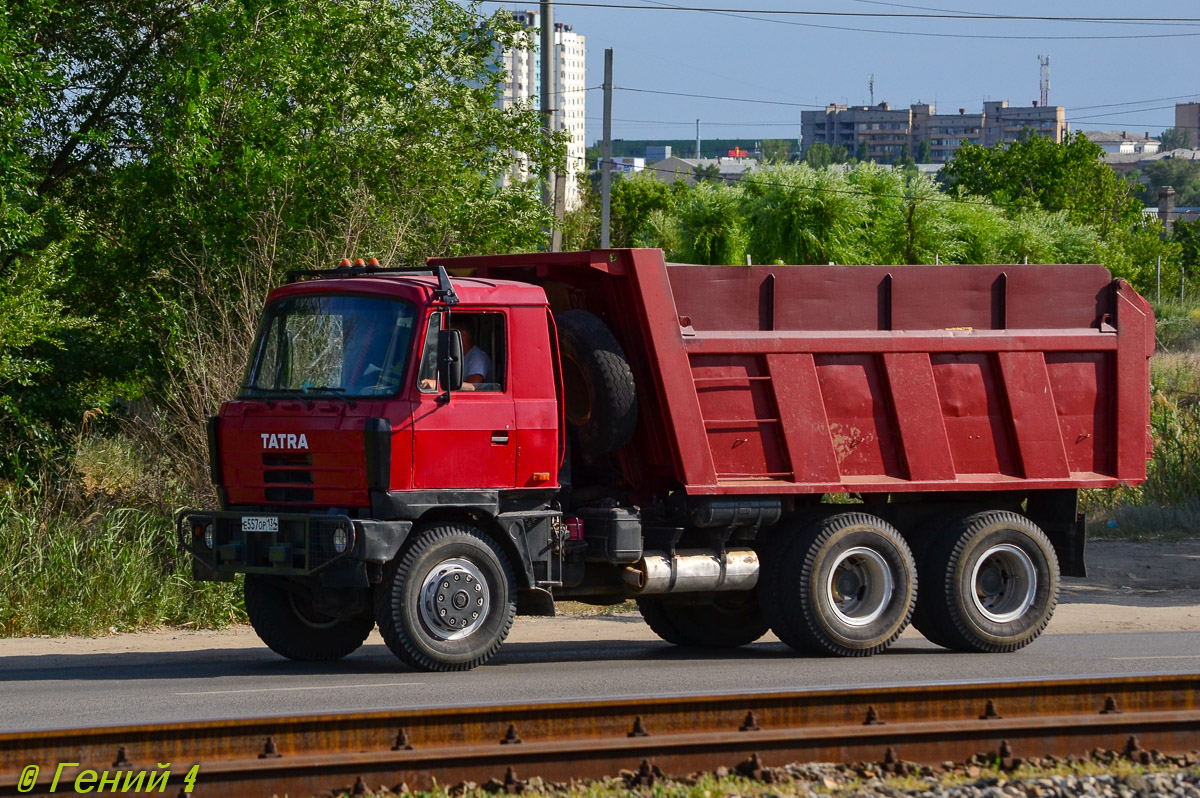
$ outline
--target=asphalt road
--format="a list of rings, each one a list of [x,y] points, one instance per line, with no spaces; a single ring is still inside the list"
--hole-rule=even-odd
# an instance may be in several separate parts
[[[1022,651],[1001,655],[966,655],[940,650],[910,632],[882,656],[855,660],[799,657],[773,638],[733,652],[713,653],[679,649],[650,638],[639,617],[587,619],[588,639],[573,643],[555,635],[548,641],[515,634],[490,664],[468,673],[428,674],[408,671],[379,643],[371,642],[341,663],[314,665],[286,662],[244,634],[230,647],[188,650],[27,654],[0,657],[0,731],[9,731],[341,711],[528,702],[577,698],[658,696],[693,693],[792,690],[817,687],[1038,678],[1056,676],[1195,672],[1200,669],[1200,632],[1130,632],[1110,634],[1048,634]]]

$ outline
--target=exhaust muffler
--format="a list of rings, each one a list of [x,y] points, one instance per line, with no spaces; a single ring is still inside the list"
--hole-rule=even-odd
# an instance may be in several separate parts
[[[719,591],[745,591],[754,588],[757,583],[760,568],[757,553],[750,548],[731,548],[722,552],[714,550],[678,550],[672,558],[663,552],[647,551],[636,565],[626,567],[622,573],[622,579],[640,595]]]

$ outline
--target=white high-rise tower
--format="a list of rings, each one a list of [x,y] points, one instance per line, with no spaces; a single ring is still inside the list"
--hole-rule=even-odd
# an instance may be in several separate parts
[[[551,123],[554,130],[567,130],[570,134],[565,172],[566,186],[566,206],[568,210],[577,207],[581,200],[577,185],[577,175],[586,169],[585,157],[586,141],[586,38],[581,34],[575,33],[572,26],[560,23],[554,23],[554,84],[550,92],[553,115]],[[540,96],[539,43],[537,35],[530,35],[527,41],[527,48],[507,50],[497,54],[508,75],[495,104],[502,108],[524,105],[541,110]],[[533,31],[540,27],[540,14],[532,10],[514,13],[514,19]],[[525,176],[527,167],[522,167],[518,174]]]

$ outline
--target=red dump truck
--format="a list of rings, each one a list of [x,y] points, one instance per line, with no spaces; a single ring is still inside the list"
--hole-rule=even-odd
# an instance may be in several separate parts
[[[840,656],[866,656],[886,650],[910,622],[938,646],[995,653],[1020,648],[1041,634],[1055,607],[1060,575],[1084,576],[1084,523],[1077,509],[1077,491],[1141,483],[1149,453],[1149,360],[1154,348],[1153,310],[1127,283],[1092,265],[878,266],[706,266],[667,264],[657,249],[432,259],[424,269],[385,269],[371,263],[298,273],[269,295],[241,392],[208,423],[212,470],[221,507],[180,512],[177,532],[200,580],[228,580],[245,573],[245,606],[255,630],[272,650],[299,661],[338,659],[358,648],[375,625],[394,654],[418,670],[461,670],[481,665],[497,652],[517,614],[553,614],[555,598],[608,605],[634,598],[651,629],[677,646],[733,647],[772,632],[797,651]]]

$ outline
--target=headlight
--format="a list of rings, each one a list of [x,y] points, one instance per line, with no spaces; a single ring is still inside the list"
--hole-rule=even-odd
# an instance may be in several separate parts
[[[211,550],[214,546],[214,527],[211,523],[205,526],[203,536],[206,547]]]
[[[345,552],[349,541],[349,537],[345,528],[339,527],[333,532],[333,547],[338,554]]]

